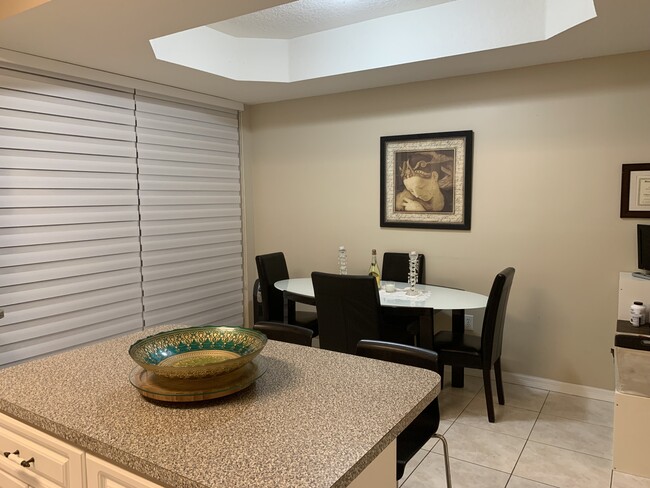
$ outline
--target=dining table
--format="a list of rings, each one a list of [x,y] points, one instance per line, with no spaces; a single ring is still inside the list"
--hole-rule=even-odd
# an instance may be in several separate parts
[[[482,294],[450,287],[424,284],[416,284],[414,287],[416,294],[409,295],[410,286],[407,282],[390,282],[381,282],[379,289],[380,304],[383,310],[391,314],[419,315],[419,335],[418,346],[428,349],[433,349],[434,324],[434,316],[436,312],[444,310],[451,311],[452,319],[452,341],[462,343],[465,330],[465,310],[486,308],[488,297]],[[291,323],[294,317],[291,317],[291,309],[288,305],[290,301],[315,305],[315,296],[311,278],[291,278],[278,281],[273,285],[283,293],[284,297],[285,322]],[[460,367],[453,367],[452,372],[452,387],[464,387],[464,369]],[[386,291],[386,284],[392,290],[390,285],[394,285],[394,291]]]

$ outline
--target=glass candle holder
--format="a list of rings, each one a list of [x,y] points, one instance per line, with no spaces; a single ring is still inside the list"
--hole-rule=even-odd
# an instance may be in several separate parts
[[[409,254],[409,273],[408,277],[409,283],[409,288],[406,293],[407,295],[411,296],[415,296],[419,294],[419,290],[416,290],[415,285],[417,284],[418,274],[418,253],[415,251],[411,251]]]

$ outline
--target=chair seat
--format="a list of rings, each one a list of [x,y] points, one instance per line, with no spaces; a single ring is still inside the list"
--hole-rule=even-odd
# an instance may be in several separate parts
[[[303,327],[278,322],[266,321],[260,321],[253,325],[253,329],[257,330],[265,334],[269,339],[307,346],[311,346],[312,343],[313,331]]]
[[[434,350],[443,350],[446,352],[463,353],[477,356],[480,354],[481,344],[481,337],[472,335],[464,335],[463,342],[459,344],[453,342],[451,331],[442,331],[434,334]]]

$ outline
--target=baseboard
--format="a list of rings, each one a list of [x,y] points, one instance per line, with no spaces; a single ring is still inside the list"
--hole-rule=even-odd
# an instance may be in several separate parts
[[[587,398],[612,402],[614,401],[614,391],[598,388],[562,382],[554,380],[514,373],[502,372],[504,382],[548,390],[555,392],[584,397]],[[467,375],[481,377],[482,373],[479,370],[465,369]]]

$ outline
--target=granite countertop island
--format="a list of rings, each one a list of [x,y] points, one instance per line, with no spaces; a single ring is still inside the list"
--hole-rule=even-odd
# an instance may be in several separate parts
[[[129,374],[135,365],[128,353],[129,346],[138,339],[178,325],[150,329],[0,370],[0,411],[14,418],[159,484],[175,488],[260,487],[345,487],[384,450],[410,422],[439,392],[439,376],[430,371],[328,351],[272,341],[268,342],[260,357],[268,364],[268,371],[246,390],[221,398],[192,404],[164,403],[145,400],[129,382]]]

